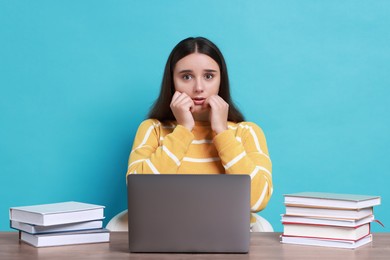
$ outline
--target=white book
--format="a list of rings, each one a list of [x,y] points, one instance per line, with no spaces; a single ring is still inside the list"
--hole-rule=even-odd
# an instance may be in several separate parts
[[[363,195],[349,194],[327,193],[319,192],[299,192],[301,193],[285,194],[284,197],[284,201],[286,205],[316,206],[317,207],[343,208],[346,209],[358,209],[376,206],[381,204],[381,200],[380,196]]]
[[[352,240],[356,241],[370,234],[370,223],[365,224],[357,227],[349,227],[331,226],[321,225],[305,224],[301,224],[285,223],[284,226],[284,230],[283,235],[286,236],[309,237],[314,238],[339,239],[348,240]]]
[[[73,223],[56,225],[46,226],[33,225],[16,221],[11,221],[11,228],[12,228],[32,234],[52,233],[57,232],[62,232],[77,231],[95,229],[99,229],[103,227],[103,221],[101,220],[94,220],[96,221],[92,221]]]
[[[294,223],[309,224],[330,225],[336,226],[353,227],[359,226],[374,221],[374,216],[372,215],[359,219],[351,219],[333,218],[317,217],[313,217],[295,216],[282,214],[281,217],[281,222],[284,223]]]
[[[373,208],[353,209],[346,209],[324,208],[306,207],[290,206],[286,206],[286,215],[300,216],[313,217],[325,217],[329,218],[352,219],[360,219],[368,216],[373,215]]]
[[[281,242],[286,244],[305,245],[311,246],[332,247],[339,248],[354,249],[369,243],[372,241],[372,234],[369,235],[357,241],[347,240],[342,240],[320,239],[311,238],[297,237],[293,237],[281,236]]]
[[[109,242],[110,234],[109,230],[105,229],[96,229],[98,230],[93,230],[74,232],[67,232],[44,234],[37,234],[35,235],[23,232],[22,231],[20,239],[25,242],[35,247],[44,247],[57,246],[70,245],[92,243],[96,243]]]
[[[104,218],[104,206],[97,205],[70,201],[72,202],[66,202],[47,204],[28,206],[18,207],[14,207],[10,208],[10,220],[37,225],[44,226],[81,222],[102,219]]]

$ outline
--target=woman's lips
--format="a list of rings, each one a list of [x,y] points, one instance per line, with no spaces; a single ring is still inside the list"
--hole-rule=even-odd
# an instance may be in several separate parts
[[[205,103],[205,98],[194,98],[193,101],[195,105],[203,105],[204,101]]]

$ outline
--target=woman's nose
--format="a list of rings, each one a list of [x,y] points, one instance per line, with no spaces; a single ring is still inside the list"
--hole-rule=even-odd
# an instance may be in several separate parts
[[[194,90],[196,93],[200,93],[203,92],[204,88],[204,86],[202,80],[203,79],[198,78],[195,82]]]

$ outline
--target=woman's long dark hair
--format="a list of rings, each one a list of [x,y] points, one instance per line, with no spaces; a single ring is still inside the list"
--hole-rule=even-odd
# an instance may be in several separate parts
[[[167,61],[164,72],[159,96],[153,105],[148,115],[148,118],[153,118],[162,121],[175,120],[175,118],[170,107],[171,100],[175,90],[173,79],[173,72],[176,64],[179,60],[192,53],[199,53],[204,54],[210,57],[219,65],[221,77],[220,87],[218,95],[226,101],[229,105],[228,121],[236,122],[240,122],[244,121],[244,117],[240,111],[236,107],[233,102],[230,93],[230,88],[226,63],[222,54],[216,45],[206,38],[200,37],[195,38],[191,37],[180,41],[174,48],[170,54]]]

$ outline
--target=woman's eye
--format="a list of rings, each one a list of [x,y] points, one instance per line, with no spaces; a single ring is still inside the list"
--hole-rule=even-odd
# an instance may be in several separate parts
[[[187,74],[185,75],[183,75],[183,79],[185,80],[189,80],[192,79],[192,76]]]
[[[214,75],[212,74],[207,74],[203,77],[205,77],[205,79],[209,80],[213,79]]]

